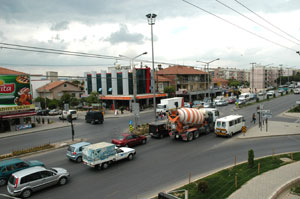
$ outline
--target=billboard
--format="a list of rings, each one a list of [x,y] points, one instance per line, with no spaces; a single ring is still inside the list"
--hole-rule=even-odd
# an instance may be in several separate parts
[[[28,75],[0,75],[0,112],[6,111],[12,111],[23,110],[34,109],[34,104],[32,104],[32,96],[30,80],[30,76]]]

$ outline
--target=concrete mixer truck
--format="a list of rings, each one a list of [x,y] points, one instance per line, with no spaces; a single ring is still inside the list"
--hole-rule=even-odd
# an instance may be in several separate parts
[[[218,118],[219,114],[218,110],[213,108],[204,108],[200,109],[192,108],[179,108],[181,109],[174,110],[169,114],[168,118],[170,125],[171,130],[169,134],[171,138],[180,139],[184,140],[185,141],[190,141],[198,138],[200,134],[207,134],[211,132],[214,128],[215,120]]]

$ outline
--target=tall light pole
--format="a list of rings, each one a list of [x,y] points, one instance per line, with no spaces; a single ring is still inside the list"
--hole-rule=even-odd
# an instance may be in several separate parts
[[[207,76],[206,81],[207,79],[207,88],[210,87],[209,84],[209,64],[215,61],[221,60],[219,59],[221,58],[216,58],[218,59],[215,59],[211,61],[207,62],[201,61],[197,61],[195,62],[200,62],[206,64]],[[208,91],[210,91],[209,96],[210,98],[211,96],[210,97],[211,94],[211,90]]]
[[[148,53],[146,52],[143,53],[138,55],[134,57],[129,57],[122,55],[118,55],[121,57],[122,57],[126,58],[130,60],[130,64],[133,74],[133,99],[135,104],[136,102],[137,90],[136,73],[136,69],[134,65],[134,60],[139,57]],[[136,129],[137,121],[137,116],[138,115],[134,114],[135,118],[134,116],[134,126]]]
[[[155,121],[157,120],[156,115],[156,85],[155,76],[154,59],[154,54],[153,37],[153,26],[155,23],[155,19],[157,15],[152,13],[150,13],[146,15],[148,21],[148,25],[152,26],[151,27],[151,37],[152,53],[152,62],[153,78],[153,83],[154,81],[153,90],[153,101],[154,111],[154,115]]]
[[[251,91],[253,94],[254,82],[254,65],[257,63],[253,62],[249,64],[253,65],[252,66],[252,73],[251,71],[252,75],[252,77],[251,80],[252,78],[251,83]]]

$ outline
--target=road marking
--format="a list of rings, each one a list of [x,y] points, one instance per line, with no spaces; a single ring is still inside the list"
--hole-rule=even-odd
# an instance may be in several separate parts
[[[0,196],[2,196],[12,199],[21,199],[16,197],[15,197],[5,194],[0,193]]]

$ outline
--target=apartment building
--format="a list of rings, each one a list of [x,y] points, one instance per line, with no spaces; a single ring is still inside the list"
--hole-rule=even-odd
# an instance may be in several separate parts
[[[228,80],[229,79],[235,79],[239,81],[250,81],[250,71],[248,70],[243,69],[229,68],[223,68],[220,67],[216,68],[211,68],[210,71],[209,71],[212,78],[219,78]]]

